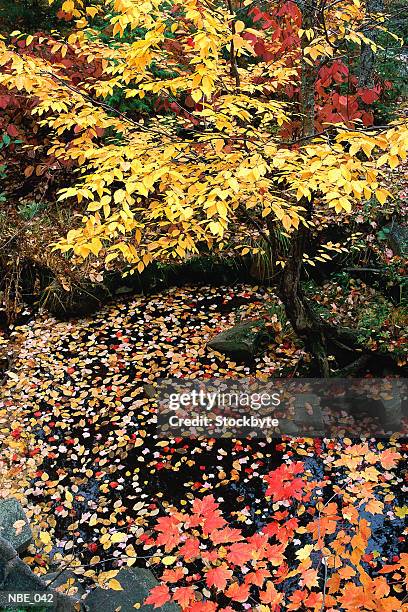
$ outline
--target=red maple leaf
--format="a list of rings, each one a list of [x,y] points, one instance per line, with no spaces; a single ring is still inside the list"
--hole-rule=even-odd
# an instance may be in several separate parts
[[[187,522],[192,527],[202,526],[204,536],[205,535],[209,535],[215,530],[223,528],[226,524],[226,520],[222,517],[219,509],[219,505],[215,500],[214,495],[208,495],[201,500],[197,498],[194,500],[192,509],[193,511]]]
[[[246,574],[245,578],[245,582],[248,584],[253,584],[257,586],[262,587],[263,584],[266,578],[269,578],[271,575],[269,571],[263,568],[261,568],[254,571],[247,574]]]
[[[231,545],[228,552],[227,557],[228,562],[232,563],[239,566],[243,565],[252,559],[254,547],[246,543],[237,543]]]
[[[240,530],[235,528],[230,528],[228,526],[220,530],[217,530],[211,533],[210,536],[212,543],[215,545],[222,543],[227,543],[238,542],[243,539],[242,534]]]
[[[208,587],[215,586],[217,589],[222,591],[225,590],[227,582],[232,576],[232,571],[228,569],[226,565],[221,565],[221,566],[209,570],[206,575],[206,583]]]
[[[182,567],[177,567],[174,569],[165,569],[162,575],[162,580],[167,583],[175,583],[179,582],[183,577],[184,579],[184,572]]]
[[[371,104],[376,101],[379,97],[379,91],[375,89],[362,89],[358,92],[363,102],[367,104]]]
[[[231,584],[225,593],[225,595],[234,601],[241,602],[241,603],[247,601],[249,596],[249,585],[245,584],[240,584],[237,582],[233,582],[235,583]]]
[[[260,601],[265,604],[272,604],[277,605],[281,603],[283,599],[283,593],[278,592],[272,582],[268,581],[266,585],[266,591],[260,591],[259,595],[260,597]]]
[[[272,496],[273,501],[287,501],[293,499],[301,500],[304,483],[301,478],[295,478],[295,475],[304,471],[303,463],[299,462],[295,462],[289,465],[284,464],[269,473],[265,478],[265,479],[268,484],[266,495]]]
[[[173,594],[173,599],[178,602],[183,610],[189,605],[190,601],[194,601],[195,597],[195,590],[191,587],[178,587]]]
[[[198,602],[195,602],[191,604],[186,608],[186,612],[216,612],[217,610],[217,606],[218,605],[213,602],[207,601],[202,601]]]
[[[162,517],[158,519],[155,529],[160,532],[158,536],[156,541],[157,545],[164,545],[167,552],[171,551],[176,545],[180,543],[181,535],[179,530],[180,520],[175,516],[168,516],[166,517]]]
[[[199,548],[199,540],[196,538],[188,538],[182,546],[180,547],[178,552],[183,556],[185,560],[192,560],[198,557],[200,553]]]
[[[216,530],[220,529],[226,525],[226,520],[222,517],[220,512],[217,511],[204,517],[202,525],[204,535],[209,535]]]
[[[202,551],[201,554],[201,559],[202,559],[211,563],[214,563],[218,561],[219,557],[219,553],[217,549],[213,549],[209,551]]]
[[[170,595],[169,588],[165,585],[160,584],[152,588],[148,597],[144,602],[147,606],[148,604],[153,605],[156,608],[160,608],[165,603],[170,600]]]
[[[380,462],[383,468],[387,470],[394,468],[397,464],[399,459],[401,458],[401,453],[394,451],[391,447],[381,452],[380,457]]]

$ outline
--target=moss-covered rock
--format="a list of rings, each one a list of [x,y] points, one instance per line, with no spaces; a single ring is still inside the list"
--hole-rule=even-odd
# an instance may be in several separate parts
[[[267,329],[264,319],[256,319],[254,320],[244,321],[229,329],[222,332],[216,336],[208,343],[208,347],[216,351],[229,356],[236,361],[245,361],[253,359],[263,342],[270,338],[270,333]]]
[[[33,541],[31,529],[23,508],[18,500],[11,498],[0,500],[0,536],[10,543],[19,553],[24,552]],[[21,523],[18,528],[14,527],[17,522]]]
[[[404,257],[408,257],[408,227],[399,224],[395,222],[383,229],[387,230],[387,241],[389,246],[392,250],[394,254]]]

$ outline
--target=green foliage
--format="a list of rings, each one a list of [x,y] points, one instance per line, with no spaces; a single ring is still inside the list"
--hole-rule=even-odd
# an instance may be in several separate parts
[[[408,307],[403,305],[397,308],[392,303],[381,298],[370,304],[359,313],[357,327],[359,337],[359,341],[364,342],[370,341],[388,347],[391,341],[397,336],[399,331],[407,329],[408,323]],[[396,354],[405,354],[404,344],[400,348],[397,344],[393,349]]]
[[[385,227],[380,230],[379,230],[377,234],[377,238],[382,241],[387,240],[388,238],[388,234],[390,233],[390,229],[389,227]]]
[[[11,143],[12,141],[10,137],[7,133],[3,133],[0,140],[0,203],[6,202],[6,197],[5,192],[1,189],[1,184],[5,179],[7,175],[7,166],[4,159],[4,154],[2,150],[7,148]]]
[[[33,202],[28,202],[22,205],[18,208],[18,212],[24,221],[29,221],[36,217],[38,214],[44,210],[44,204],[40,202],[31,201]]]
[[[387,122],[393,119],[398,105],[398,98],[405,98],[408,94],[408,54],[406,44],[408,33],[408,18],[398,14],[397,5],[394,9],[394,14],[391,19],[387,24],[389,31],[398,36],[400,40],[396,40],[388,34],[382,34],[378,36],[379,49],[376,60],[376,71],[382,81],[388,81],[392,83],[392,88],[386,92],[379,101],[375,103],[374,108],[376,116],[378,122]],[[402,47],[401,40],[406,42]]]
[[[14,30],[19,29],[28,33],[40,30],[49,30],[61,23],[58,19],[56,15],[63,1],[59,0],[50,7],[47,0],[2,0],[0,8],[0,32],[6,33]]]

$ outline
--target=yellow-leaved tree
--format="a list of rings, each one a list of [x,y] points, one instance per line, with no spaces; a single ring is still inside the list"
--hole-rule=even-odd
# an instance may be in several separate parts
[[[102,62],[103,77],[74,83],[64,63],[55,64],[4,39],[0,41],[0,85],[33,96],[33,112],[50,133],[49,156],[78,165],[74,183],[61,191],[60,199],[76,198],[86,211],[81,225],[70,230],[57,247],[78,257],[122,258],[140,272],[154,260],[182,259],[206,249],[252,249],[254,235],[268,249],[279,294],[295,332],[301,337],[322,375],[329,375],[328,355],[339,346],[355,347],[355,339],[349,330],[334,329],[317,316],[301,292],[300,279],[306,249],[314,230],[331,210],[340,218],[351,214],[355,203],[374,198],[382,205],[391,194],[382,186],[384,169],[398,165],[405,158],[408,145],[407,123],[401,120],[384,127],[365,127],[359,119],[326,123],[323,130],[315,131],[315,84],[320,70],[363,44],[376,50],[376,43],[366,37],[366,12],[359,0],[303,0],[285,2],[285,10],[293,16],[298,44],[282,46],[274,31],[253,17],[257,2],[224,0],[102,0],[89,3],[84,0],[65,0],[61,10],[74,21],[71,31],[57,42],[63,56],[68,49],[82,59]],[[118,91],[127,101],[153,100],[165,103],[162,114],[123,112],[107,101]],[[370,15],[371,27],[382,28],[382,17]],[[298,103],[284,94],[290,86],[298,92]],[[277,8],[274,2],[261,3],[266,12]],[[270,51],[260,55],[259,45]]]

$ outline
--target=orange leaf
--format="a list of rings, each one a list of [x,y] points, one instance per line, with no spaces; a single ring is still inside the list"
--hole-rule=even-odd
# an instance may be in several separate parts
[[[249,594],[249,585],[245,584],[240,584],[237,582],[233,582],[235,583],[231,584],[225,593],[225,595],[234,601],[241,602],[241,603],[247,601]]]
[[[268,581],[266,585],[266,590],[259,593],[260,599],[262,603],[269,604],[280,604],[283,599],[283,593],[278,592],[271,581]]]
[[[165,603],[170,600],[170,593],[168,587],[165,585],[157,585],[151,589],[150,594],[144,603],[147,604],[154,605],[155,608],[160,608]]]
[[[173,595],[173,599],[178,602],[183,610],[187,607],[191,601],[195,599],[195,590],[191,587],[180,587],[175,590]]]
[[[395,451],[391,448],[384,450],[380,455],[380,462],[383,468],[387,470],[396,467],[398,461],[401,457],[401,454]]]
[[[232,571],[228,569],[225,564],[215,568],[209,570],[206,575],[206,583],[208,587],[215,586],[217,589],[222,591],[225,590],[227,582],[232,576]]]

